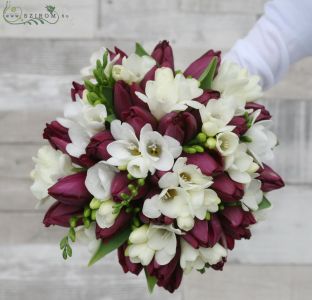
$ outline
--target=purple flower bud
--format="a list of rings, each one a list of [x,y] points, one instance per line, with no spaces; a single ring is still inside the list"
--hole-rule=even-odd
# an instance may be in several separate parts
[[[125,122],[126,122],[132,126],[135,132],[138,137],[140,136],[140,132],[143,126],[149,123],[155,131],[156,127],[157,129],[157,121],[153,115],[148,111],[144,109],[137,106],[132,106],[129,110],[122,113],[122,115],[121,120]]]
[[[182,155],[186,157],[187,157],[187,163],[189,164],[193,164],[199,167],[203,174],[209,176],[210,176],[214,173],[219,171],[223,168],[222,167],[218,161],[210,154],[206,152],[202,153],[188,154]]]
[[[63,127],[61,124],[56,121],[53,121],[49,124],[47,123],[43,133],[43,138],[48,140],[51,145],[54,149],[62,151],[63,153],[67,153],[66,148],[67,144],[71,142],[71,141],[68,134],[68,128]]]
[[[243,197],[244,193],[244,189],[243,185],[232,180],[227,174],[223,173],[218,175],[213,179],[214,182],[211,188],[216,191],[216,192],[223,202],[231,202],[240,200]]]
[[[248,129],[247,124],[245,117],[241,116],[235,116],[230,122],[228,125],[232,125],[235,126],[235,129],[232,131],[236,134],[240,136],[244,134]]]
[[[155,78],[155,73],[158,68],[156,65],[155,66],[154,65],[152,69],[151,67],[151,70],[146,73],[140,84],[140,86],[144,92],[145,90],[145,89],[147,81],[154,80]]]
[[[89,192],[85,186],[86,172],[81,172],[79,173],[73,174],[62,178],[58,180],[58,182],[48,189],[49,195],[54,198],[66,205],[76,206],[80,207],[87,204],[92,200],[92,196]]]
[[[76,206],[66,205],[60,202],[55,202],[49,209],[45,215],[43,222],[46,227],[48,227],[51,225],[56,225],[64,227],[69,227],[69,221],[71,217],[78,215],[82,213],[83,213],[83,208],[78,206]]]
[[[116,64],[122,64],[122,61],[123,57],[127,57],[127,54],[118,48],[116,47],[114,48],[115,52],[112,51],[108,49],[109,55],[110,55],[110,59],[113,60],[116,56],[117,55],[119,54],[119,58],[116,62]]]
[[[183,272],[181,268],[179,263],[180,259],[181,251],[178,245],[174,258],[166,265],[159,265],[154,258],[146,269],[149,275],[157,278],[157,285],[164,288],[172,293],[179,287],[183,276]]]
[[[123,245],[118,248],[118,257],[119,263],[122,267],[125,274],[126,273],[130,272],[136,275],[137,275],[142,271],[143,267],[141,264],[137,263],[132,263],[127,255],[126,257],[125,255],[125,251],[128,245],[129,244],[125,243]]]
[[[106,160],[111,157],[107,151],[107,147],[114,139],[110,131],[106,130],[101,132],[100,132],[92,137],[90,142],[86,149],[87,154],[91,159],[95,161]]]
[[[154,49],[151,55],[156,61],[159,64],[157,65],[161,65],[165,64],[173,70],[174,70],[174,63],[173,52],[169,42],[164,40],[165,41],[160,42]]]
[[[159,123],[158,127],[158,131],[163,135],[167,135],[172,137],[179,141],[182,144],[188,141],[193,138],[198,131],[197,123],[195,117],[189,112],[171,112],[162,117]]]
[[[259,179],[261,181],[262,185],[261,189],[262,189],[263,192],[267,192],[278,189],[279,189],[285,186],[283,179],[272,169],[268,166],[264,164],[264,168],[261,168],[258,172],[260,175],[256,178]]]
[[[76,100],[77,94],[82,100],[84,89],[85,91],[85,86],[82,84],[80,84],[74,81],[73,83],[72,81],[73,88],[71,90],[71,97],[73,102],[74,100],[74,103],[77,99]]]
[[[97,239],[101,239],[105,241],[105,242],[109,242],[110,237],[114,236],[115,235],[119,232],[123,230],[130,225],[130,222],[133,216],[129,213],[126,213],[125,210],[121,210],[119,214],[115,220],[115,222],[111,227],[107,228],[100,228],[97,224],[96,227],[96,235]]]
[[[256,122],[262,121],[263,120],[267,120],[271,119],[271,116],[269,112],[265,107],[266,106],[256,103],[252,102],[248,102],[245,107],[247,109],[253,109],[253,111],[260,110],[260,113],[256,120]]]
[[[219,67],[221,60],[221,51],[214,52],[213,50],[209,50],[199,58],[192,63],[184,72],[185,77],[186,76],[191,76],[194,78],[199,79],[199,78],[205,70],[213,58],[213,57],[217,57],[218,61],[217,68]]]

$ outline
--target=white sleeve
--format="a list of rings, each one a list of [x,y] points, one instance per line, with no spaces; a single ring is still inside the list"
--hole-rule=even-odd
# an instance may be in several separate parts
[[[307,56],[312,55],[312,0],[274,0],[266,4],[264,14],[257,22],[245,38],[238,40],[232,49],[225,56],[225,58],[233,61],[248,69],[251,74],[259,75],[262,80],[262,86],[266,89],[275,84],[287,71],[291,64]]]

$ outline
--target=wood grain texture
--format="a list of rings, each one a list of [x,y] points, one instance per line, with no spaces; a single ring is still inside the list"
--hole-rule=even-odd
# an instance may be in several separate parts
[[[156,287],[155,292],[151,297],[147,292],[143,274],[138,277],[130,274],[124,275],[116,260],[115,255],[110,255],[91,268],[85,268],[90,255],[83,249],[74,249],[74,257],[68,261],[63,261],[57,248],[43,244],[41,245],[25,245],[18,247],[0,247],[0,293],[1,299],[19,300],[22,295],[25,300],[35,300],[44,298],[48,300],[61,298],[70,300],[75,299],[136,299],[188,299],[205,299],[209,298],[221,300],[225,299],[242,300],[252,299],[259,300],[265,299],[276,300],[308,300],[312,291],[310,280],[312,273],[312,265],[303,266],[291,265],[280,266],[276,265],[265,266],[227,264],[222,272],[209,270],[204,275],[200,275],[196,271],[184,277],[181,287],[173,296]]]

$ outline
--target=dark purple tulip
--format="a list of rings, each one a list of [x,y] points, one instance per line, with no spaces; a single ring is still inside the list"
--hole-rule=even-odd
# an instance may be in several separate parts
[[[143,267],[141,264],[137,263],[132,263],[127,255],[126,257],[125,255],[125,251],[128,245],[129,244],[125,243],[123,245],[118,248],[118,257],[119,263],[122,267],[125,274],[126,273],[130,272],[136,275],[137,275],[142,271]]]
[[[76,100],[77,94],[82,100],[84,89],[85,91],[85,86],[82,84],[80,84],[74,81],[73,83],[72,81],[73,88],[71,90],[71,97],[73,102],[74,100],[74,103],[77,99]]]
[[[139,107],[148,111],[149,111],[149,107],[148,107],[147,103],[143,102],[136,94],[136,92],[139,92],[144,93],[144,91],[138,83],[133,83],[129,86],[129,90],[131,97],[132,101],[132,105],[135,106]]]
[[[120,64],[118,65],[122,64],[122,61],[123,57],[127,57],[127,54],[118,48],[116,47],[114,48],[115,52],[112,51],[108,49],[109,55],[110,55],[110,59],[113,60],[116,56],[117,55],[119,54],[120,56],[118,60],[117,60],[115,64]]]
[[[193,99],[200,103],[204,105],[205,105],[210,101],[208,100],[215,99],[219,99],[220,97],[220,93],[218,91],[212,90],[205,90],[202,95],[197,98]]]
[[[158,68],[156,65],[152,67],[151,70],[146,73],[140,84],[140,86],[143,90],[144,92],[145,90],[145,89],[147,81],[154,80],[155,78],[155,73]]]
[[[223,202],[231,202],[240,200],[243,197],[244,193],[244,189],[243,185],[232,180],[227,174],[223,173],[218,175],[213,179],[214,182],[211,188],[216,191],[216,192]]]
[[[55,202],[49,209],[45,215],[43,222],[46,227],[48,227],[51,225],[56,225],[64,227],[69,227],[69,221],[71,217],[78,215],[82,213],[83,213],[83,208],[78,206],[76,206],[66,205],[60,202]]]
[[[219,67],[221,60],[221,51],[216,52],[212,50],[209,50],[199,58],[192,63],[184,72],[185,77],[186,76],[191,76],[194,78],[199,79],[199,78],[205,70],[213,58],[213,57],[217,57],[218,61],[217,69]]]
[[[129,110],[122,113],[121,120],[130,124],[133,128],[138,138],[140,136],[140,132],[142,128],[145,124],[150,124],[154,130],[157,128],[157,121],[153,115],[148,111],[144,109],[137,106],[132,106]]]
[[[87,173],[85,172],[78,172],[80,173],[73,174],[62,178],[58,180],[58,182],[48,189],[49,195],[54,198],[66,205],[77,206],[83,206],[87,204],[91,201],[92,197],[85,186],[85,181]]]
[[[111,189],[111,193],[115,201],[119,201],[118,202],[122,200],[121,195],[123,193],[130,195],[130,190],[129,192],[128,186],[129,184],[133,184],[135,180],[129,180],[127,177],[127,172],[120,172],[115,175],[115,176],[112,182]],[[148,193],[149,189],[149,185],[147,182],[144,186],[140,187],[139,186],[138,195],[133,198],[135,200],[139,199],[143,197]]]
[[[206,152],[202,153],[190,154],[184,154],[183,152],[183,156],[187,157],[187,163],[189,164],[193,164],[199,167],[203,174],[210,176],[214,173],[220,171],[222,167],[218,161],[211,155]]]
[[[235,129],[232,131],[236,134],[240,136],[244,134],[245,134],[248,129],[246,120],[244,116],[235,116],[230,122],[228,125],[232,125],[235,126]]]
[[[259,108],[261,112],[260,113],[256,120],[256,122],[262,121],[263,120],[267,120],[271,119],[271,116],[269,112],[265,107],[266,106],[256,103],[252,102],[248,102],[245,107],[247,109],[259,110]]]
[[[222,257],[222,260],[216,264],[210,266],[215,270],[219,270],[222,271],[223,269],[224,264],[226,263],[227,259],[226,257]]]
[[[106,241],[109,242],[110,237],[114,236],[117,233],[123,230],[127,227],[130,226],[130,222],[133,216],[129,213],[126,213],[125,210],[121,210],[115,221],[115,222],[111,227],[107,228],[100,228],[97,224],[96,227],[96,235],[97,239],[101,239]]]
[[[263,192],[267,192],[278,189],[282,188],[285,185],[283,180],[275,171],[265,164],[264,163],[264,168],[261,168],[258,172],[260,175],[256,178],[260,180],[262,184],[261,188]]]
[[[121,119],[122,114],[124,111],[128,111],[129,109],[132,105],[131,95],[130,94],[128,85],[124,82],[122,81],[118,81],[115,83],[114,90],[114,106],[116,114],[119,119]]]
[[[174,258],[166,265],[162,265],[162,266],[157,263],[155,259],[148,265],[146,269],[149,275],[153,276],[157,278],[157,285],[164,288],[172,293],[179,287],[183,276],[183,272],[179,264],[181,252],[180,248],[178,245]]]
[[[227,248],[232,250],[234,246],[235,242],[234,240],[239,240],[243,238],[248,240],[251,236],[251,233],[249,229],[249,226],[256,223],[255,219],[251,212],[244,211],[241,207],[236,206],[234,207],[226,207],[221,211],[219,213],[220,220],[225,238],[222,242],[223,246]]]
[[[198,131],[197,122],[194,116],[189,112],[171,112],[162,117],[160,121],[159,120],[158,131],[163,135],[167,135],[172,137],[179,141],[182,144],[188,141],[193,138]]]
[[[93,160],[95,161],[106,160],[111,157],[107,151],[107,147],[114,139],[110,131],[106,130],[101,132],[100,132],[92,137],[90,142],[86,149],[87,156],[88,156]]]
[[[154,49],[151,55],[156,61],[159,64],[157,65],[161,65],[165,64],[173,70],[174,70],[174,63],[173,52],[169,42],[164,40],[165,41],[160,42]]]
[[[71,141],[68,134],[68,128],[63,127],[60,123],[56,121],[53,121],[49,124],[47,123],[43,133],[43,138],[48,140],[54,149],[62,151],[63,153],[67,153],[66,151],[66,147],[68,143],[71,143]]]
[[[220,239],[222,232],[222,228],[218,218],[216,214],[212,214],[212,219],[208,221],[206,220],[202,220],[196,219],[195,222],[194,227],[183,236],[183,237],[191,246],[195,248],[202,247],[213,247]]]

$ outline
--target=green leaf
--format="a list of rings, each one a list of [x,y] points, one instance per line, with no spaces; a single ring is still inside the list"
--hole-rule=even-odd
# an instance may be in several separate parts
[[[146,55],[149,56],[149,55],[140,43],[136,43],[135,50],[135,54],[136,54],[141,57]]]
[[[258,206],[258,210],[261,210],[266,209],[272,206],[271,205],[271,204],[269,200],[264,196],[263,197],[263,198],[259,205]]]
[[[215,74],[218,61],[217,57],[214,57],[199,79],[200,83],[200,88],[206,90],[211,88],[213,78]]]
[[[99,247],[97,251],[90,260],[88,266],[91,266],[99,260],[101,259],[108,254],[119,247],[126,241],[127,241],[131,232],[131,228],[129,227],[123,231],[116,235],[107,242],[102,242]]]
[[[60,248],[61,250],[65,248],[68,242],[68,237],[66,236],[61,240],[60,244]]]
[[[150,276],[147,271],[146,268],[144,269],[147,282],[149,292],[152,293],[157,282],[157,278],[153,276]]]
[[[88,91],[92,92],[94,91],[96,86],[90,81],[89,80],[85,80],[84,83],[85,86]]]
[[[108,52],[107,49],[104,53],[103,58],[103,69],[105,69],[106,65],[107,67],[108,59]]]

